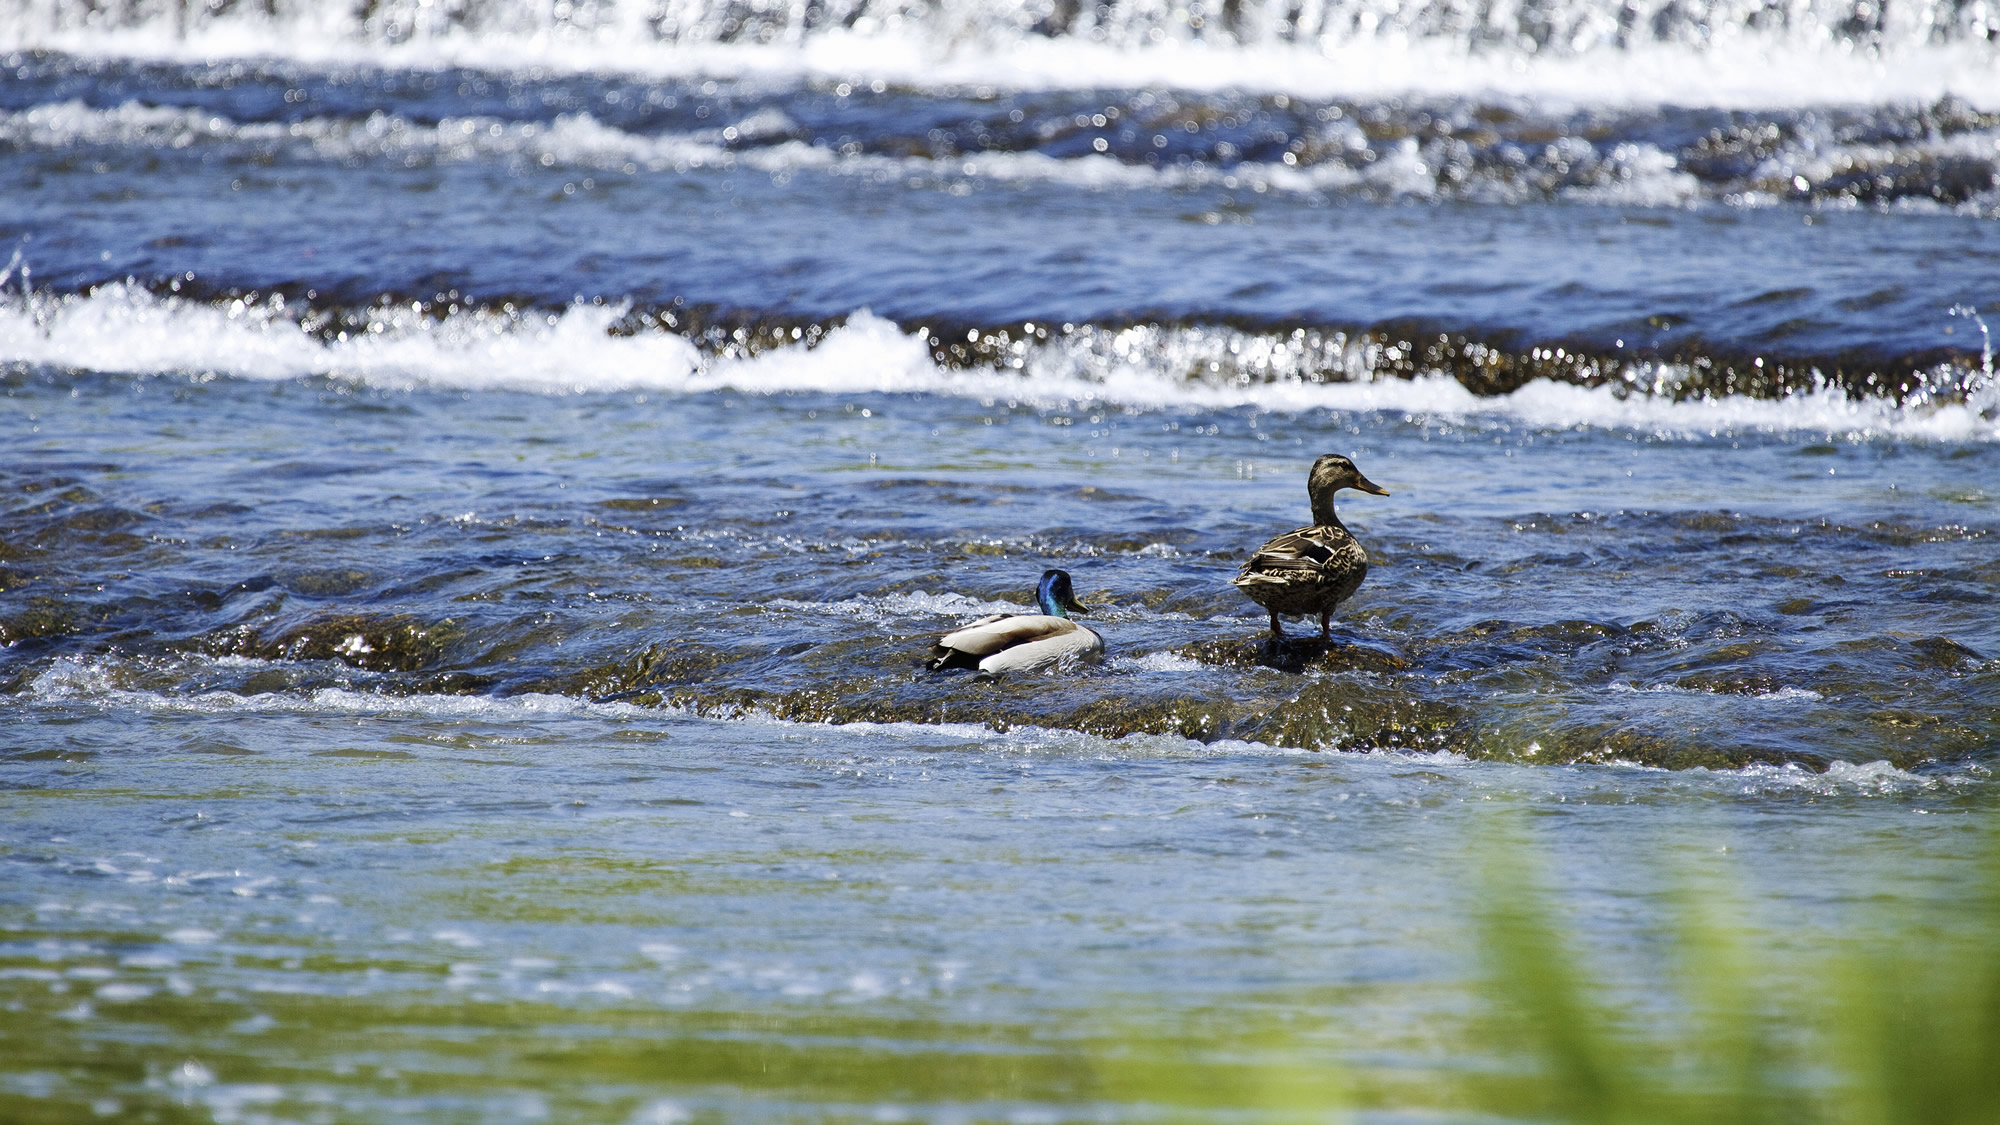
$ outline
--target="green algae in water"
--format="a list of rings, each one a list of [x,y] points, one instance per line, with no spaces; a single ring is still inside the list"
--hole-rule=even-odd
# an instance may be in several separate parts
[[[2000,863],[1989,858],[1950,904],[1913,912],[1870,906],[1825,954],[1805,991],[1779,973],[1715,881],[1688,878],[1670,925],[1649,941],[1662,994],[1642,999],[1602,978],[1539,875],[1539,850],[1518,829],[1477,833],[1465,869],[1486,970],[1466,983],[1466,1017],[1404,1030],[1391,1042],[1357,1040],[1341,1014],[1391,984],[1241,996],[1236,1004],[1161,1009],[1112,997],[1059,1021],[979,1020],[855,1003],[779,1003],[743,1010],[639,1002],[608,990],[594,1003],[537,1002],[454,989],[445,958],[210,949],[199,934],[175,956],[150,932],[10,927],[0,967],[0,1109],[8,1121],[489,1120],[1140,1120],[1319,1121],[1364,1112],[1392,1119],[1666,1123],[1791,1121],[1878,1125],[1990,1122],[2000,1079]],[[591,925],[587,903],[620,896],[662,902],[734,891],[608,855],[494,866],[523,896],[547,899],[566,924]],[[228,965],[314,974],[313,989],[241,992],[199,986],[206,968]],[[91,985],[135,965],[162,970],[156,984]]]

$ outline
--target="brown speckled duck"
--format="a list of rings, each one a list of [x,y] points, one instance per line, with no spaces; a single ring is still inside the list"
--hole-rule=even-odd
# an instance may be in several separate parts
[[[1323,641],[1330,636],[1330,614],[1362,584],[1368,565],[1367,553],[1336,516],[1334,498],[1337,491],[1346,487],[1387,497],[1389,492],[1365,478],[1348,457],[1330,454],[1316,459],[1307,478],[1314,524],[1280,535],[1260,546],[1232,583],[1269,612],[1272,635],[1284,637],[1279,616],[1319,614]]]

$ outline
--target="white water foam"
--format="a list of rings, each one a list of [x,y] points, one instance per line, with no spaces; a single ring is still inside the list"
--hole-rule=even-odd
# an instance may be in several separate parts
[[[1110,663],[1111,670],[1119,672],[1193,673],[1209,670],[1209,666],[1198,660],[1168,651],[1158,651],[1134,657],[1116,657]]]
[[[1986,772],[1939,774],[1915,774],[1884,761],[1855,764],[1836,760],[1822,774],[1797,765],[1756,764],[1729,771],[1712,771],[1717,778],[1733,782],[1740,794],[1794,792],[1820,796],[1897,795],[1955,789],[1986,782]]]
[[[639,134],[614,128],[586,113],[562,114],[547,122],[508,121],[484,116],[448,117],[432,125],[378,112],[363,119],[311,118],[291,123],[243,123],[199,109],[158,107],[136,102],[104,109],[69,100],[0,114],[0,142],[54,150],[95,145],[178,150],[217,145],[246,145],[334,163],[361,160],[509,161],[520,165],[609,175],[747,169],[780,178],[810,172],[949,189],[976,182],[1060,185],[1087,190],[1188,190],[1217,187],[1302,195],[1357,192],[1385,198],[1426,200],[1440,197],[1439,169],[1426,162],[1413,138],[1387,145],[1377,159],[1358,169],[1334,160],[1297,168],[1280,162],[1245,162],[1222,167],[1199,162],[1151,167],[1100,154],[1060,158],[1037,152],[994,152],[943,158],[849,154],[796,140],[738,150],[725,143],[725,132],[748,136],[773,129],[768,108],[735,124],[686,134]],[[1648,144],[1621,144],[1605,155],[1598,182],[1562,189],[1558,194],[1582,203],[1687,207],[1704,199],[1701,182],[1678,168],[1674,157]],[[1479,202],[1503,204],[1542,199],[1540,188],[1513,177],[1493,177],[1462,189]],[[1876,159],[1914,159],[1910,153],[1882,149]],[[1987,142],[1983,136],[1951,142],[1959,149]],[[1814,171],[1839,155],[1815,155]],[[1940,146],[1926,143],[1911,148],[1925,155]]]
[[[1645,694],[1672,694],[1698,696],[1721,696],[1729,698],[1779,703],[1823,702],[1824,695],[1807,688],[1785,687],[1770,691],[1754,693],[1723,693],[1671,684],[1658,684],[1643,686],[1614,682],[1608,689],[1614,693]]]
[[[436,694],[390,695],[336,688],[243,695],[222,690],[184,694],[128,686],[130,669],[112,661],[67,657],[58,659],[31,681],[21,698],[28,704],[68,708],[89,707],[154,715],[217,716],[336,716],[373,719],[429,719],[472,722],[515,723],[590,718],[622,722],[673,719],[732,725],[765,725],[799,731],[814,730],[866,738],[872,754],[942,746],[1024,754],[1044,753],[1126,757],[1199,757],[1210,752],[1204,744],[1173,735],[1133,735],[1112,741],[1090,733],[1024,725],[999,734],[982,723],[855,722],[834,724],[778,718],[756,707],[728,719],[704,714],[693,708],[600,702],[560,695],[528,694],[505,697]],[[1259,754],[1291,753],[1255,743],[1242,745]]]
[[[562,695],[528,694],[506,697],[455,695],[398,696],[337,688],[322,688],[303,694],[277,692],[246,695],[221,690],[180,695],[127,686],[125,669],[114,663],[67,657],[54,662],[31,682],[23,696],[29,702],[46,705],[82,705],[158,714],[213,715],[335,715],[365,717],[408,717],[500,722],[516,722],[557,717],[580,716],[610,719],[659,718],[662,711],[621,703],[602,703]]]
[[[384,161],[492,162],[601,175],[752,169],[780,180],[806,172],[953,191],[975,183],[1060,185],[1089,191],[1226,189],[1308,196],[1354,194],[1386,199],[1433,200],[1449,195],[1487,204],[1535,203],[1548,197],[1537,179],[1443,164],[1412,139],[1372,143],[1350,119],[1323,126],[1322,144],[1376,149],[1376,158],[1358,167],[1336,159],[1299,166],[1278,162],[1134,164],[1106,154],[1059,158],[1038,152],[990,152],[940,158],[851,153],[795,140],[736,150],[728,140],[782,132],[789,122],[769,106],[733,124],[682,134],[629,133],[582,112],[525,122],[482,116],[447,117],[432,125],[378,112],[361,119],[321,116],[288,123],[243,123],[208,111],[129,102],[105,109],[69,100],[0,113],[0,142],[52,150],[96,146],[180,150],[211,146],[241,146],[329,162]],[[1707,202],[1746,207],[1770,205],[1781,198],[1753,185],[1827,182],[1858,167],[1892,168],[1959,159],[1988,160],[2000,149],[2000,132],[1978,129],[1937,136],[1913,136],[1898,144],[1851,142],[1807,121],[1799,138],[1780,146],[1736,182],[1708,184],[1680,168],[1677,157],[1649,143],[1627,141],[1600,153],[1576,137],[1556,142],[1578,147],[1566,160],[1593,169],[1587,181],[1554,188],[1557,197],[1585,204],[1681,208]],[[2000,191],[1984,191],[1952,206],[1927,199],[1899,200],[1898,206],[1983,214],[1995,208]]]
[[[1595,28],[1572,44],[1498,46],[1448,34],[1429,35],[1393,26],[1407,4],[1351,13],[1351,31],[1333,26],[1298,43],[1256,38],[1246,44],[1188,38],[1183,23],[1126,10],[1131,26],[1095,35],[1043,35],[1027,32],[1018,12],[982,12],[973,3],[937,4],[933,13],[861,19],[851,28],[827,27],[755,45],[660,39],[635,3],[590,26],[550,19],[544,5],[481,28],[443,26],[394,29],[365,15],[376,7],[289,3],[278,20],[242,10],[186,24],[171,8],[110,27],[100,11],[72,24],[45,12],[0,20],[0,50],[53,50],[93,58],[135,58],[214,66],[230,60],[274,59],[314,66],[627,74],[652,79],[720,78],[768,83],[841,82],[915,88],[1242,90],[1324,98],[1424,95],[1528,98],[1550,106],[1661,105],[1732,108],[1932,102],[1948,94],[2000,107],[2000,68],[1975,28],[1956,42],[1942,42],[1913,24],[1869,51],[1833,28],[1791,35],[1718,25],[1699,47],[1673,42],[1642,42],[1618,48]]]
[[[273,381],[328,375],[386,387],[446,386],[470,389],[523,389],[554,393],[612,390],[685,381],[698,365],[697,350],[682,337],[662,334],[630,338],[608,348],[606,331],[620,313],[604,306],[581,305],[563,315],[524,319],[477,311],[437,321],[407,310],[387,310],[362,334],[325,343],[279,310],[237,302],[221,307],[157,297],[135,286],[113,285],[86,296],[0,305],[0,357],[15,361],[110,372],[220,375]]]
[[[1064,409],[1100,403],[1132,409],[1225,409],[1246,406],[1277,412],[1383,412],[1450,421],[1496,418],[1554,429],[1593,427],[1679,439],[1777,432],[1856,441],[1885,437],[1959,442],[2000,440],[2000,386],[1989,379],[1966,404],[1903,405],[1828,389],[1771,400],[1734,396],[1688,400],[1538,380],[1507,396],[1478,397],[1444,374],[1322,383],[1294,377],[1206,381],[1187,378],[1188,357],[1213,351],[1206,329],[1152,330],[1141,346],[1029,351],[1018,374],[985,367],[950,371],[934,363],[923,340],[863,310],[811,348],[800,344],[745,358],[706,357],[683,337],[663,332],[611,335],[622,308],[583,301],[560,313],[519,315],[474,310],[437,318],[404,307],[379,310],[365,332],[324,341],[277,307],[236,302],[219,306],[158,296],[120,283],[88,293],[0,303],[0,361],[115,373],[278,380],[325,376],[392,390],[431,388],[564,394],[622,391],[865,394],[929,393]]]
[[[1027,604],[1004,601],[982,601],[954,593],[935,594],[920,591],[875,597],[858,597],[837,601],[803,601],[781,598],[762,603],[767,607],[815,615],[851,618],[877,624],[920,618],[953,621],[995,614],[1015,614],[1033,612]]]

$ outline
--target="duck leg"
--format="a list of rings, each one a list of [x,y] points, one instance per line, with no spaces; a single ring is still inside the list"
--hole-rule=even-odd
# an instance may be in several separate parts
[[[1276,638],[1283,638],[1285,635],[1282,628],[1278,612],[1272,609],[1270,616],[1271,634]]]
[[[1330,611],[1324,611],[1320,615],[1322,630],[1321,638],[1323,642],[1330,641]]]

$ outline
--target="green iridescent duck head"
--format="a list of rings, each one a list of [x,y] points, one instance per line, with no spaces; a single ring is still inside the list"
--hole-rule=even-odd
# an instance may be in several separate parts
[[[1089,613],[1089,609],[1076,601],[1070,576],[1064,571],[1057,568],[1045,571],[1038,585],[1036,599],[1043,613],[1050,616],[1068,617],[1066,610],[1078,613]]]

